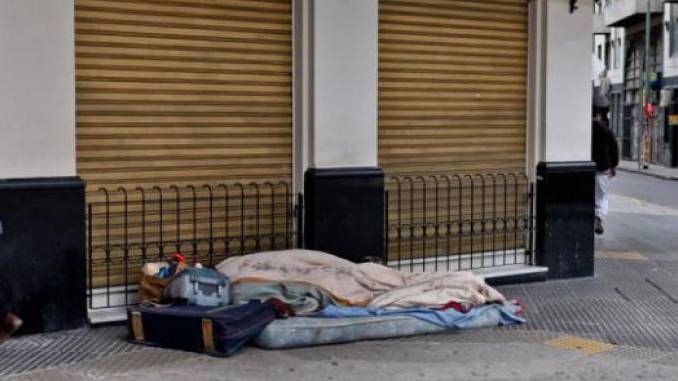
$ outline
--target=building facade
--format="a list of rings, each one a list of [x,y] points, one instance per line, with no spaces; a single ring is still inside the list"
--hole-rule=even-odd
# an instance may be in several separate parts
[[[676,46],[678,39],[678,5],[667,1],[628,1],[602,0],[594,5],[594,34],[593,45],[595,105],[609,109],[610,126],[618,138],[623,159],[637,160],[641,151],[639,147],[644,146],[644,160],[651,163],[673,167],[678,166],[678,145],[676,131],[676,80]],[[651,16],[649,58],[650,87],[649,102],[655,107],[648,123],[642,103],[645,67],[645,15],[649,4]],[[649,127],[643,136],[646,123]]]
[[[540,274],[552,279],[593,275],[593,166],[590,160],[590,48],[592,0],[421,1],[391,0],[144,0],[7,0],[0,2],[0,190],[0,253],[6,264],[0,272],[0,297],[26,319],[27,332],[58,330],[108,318],[96,312],[132,302],[140,265],[181,251],[197,261],[212,264],[219,256],[294,247],[319,249],[356,261],[378,256],[390,265],[439,271],[503,267],[507,275]]]

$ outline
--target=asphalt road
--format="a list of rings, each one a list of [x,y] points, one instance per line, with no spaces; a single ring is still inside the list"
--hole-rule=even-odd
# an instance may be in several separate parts
[[[678,261],[678,181],[666,180],[620,171],[611,183],[610,214],[605,224],[605,234],[596,238],[596,250],[638,252],[652,259],[672,261]]]
[[[660,179],[654,177],[619,171],[617,176],[611,181],[611,191],[615,194],[631,197],[655,204],[678,209],[678,181]]]

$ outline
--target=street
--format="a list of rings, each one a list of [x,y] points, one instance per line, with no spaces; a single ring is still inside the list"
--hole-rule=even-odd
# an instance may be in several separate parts
[[[676,244],[678,221],[678,181],[669,181],[620,171],[612,183],[611,210],[604,235],[597,238],[596,276],[592,278],[504,286],[499,288],[510,298],[521,298],[526,304],[528,324],[518,327],[488,329],[390,340],[279,351],[271,351],[249,348],[229,359],[133,345],[125,340],[126,327],[115,326],[17,338],[0,348],[0,366],[3,359],[14,364],[0,367],[0,375],[10,380],[238,380],[334,380],[566,380],[665,380],[678,378],[678,251]]]
[[[626,172],[619,172],[618,176],[612,180],[611,185],[610,217],[606,227],[606,234],[597,240],[597,250],[627,251],[639,252],[651,259],[659,261],[678,261],[678,256],[676,249],[678,226],[678,182],[659,179]]]

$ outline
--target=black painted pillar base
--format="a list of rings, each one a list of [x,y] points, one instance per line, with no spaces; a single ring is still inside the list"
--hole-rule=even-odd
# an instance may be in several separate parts
[[[76,177],[51,178],[0,180],[0,220],[2,227],[0,238],[0,312],[15,311],[25,323],[18,333],[49,332],[80,327],[86,322],[86,263],[84,182]]]
[[[359,262],[370,256],[381,258],[385,256],[384,239],[384,201],[384,172],[379,168],[347,168],[309,169],[305,175],[305,246],[309,249],[324,251],[352,261]]]
[[[537,171],[538,176],[537,187],[537,212],[536,259],[538,265],[548,267],[548,279],[557,279],[592,276],[594,272],[594,231],[595,164],[591,162],[566,162],[562,163],[539,163]]]

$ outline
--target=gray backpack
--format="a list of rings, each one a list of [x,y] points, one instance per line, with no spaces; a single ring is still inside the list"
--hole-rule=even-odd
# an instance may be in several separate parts
[[[190,305],[213,307],[227,305],[230,303],[230,283],[228,278],[223,274],[215,270],[204,268],[195,268],[191,267],[184,270],[177,274],[169,283],[164,291],[164,299],[180,299],[184,300]]]

